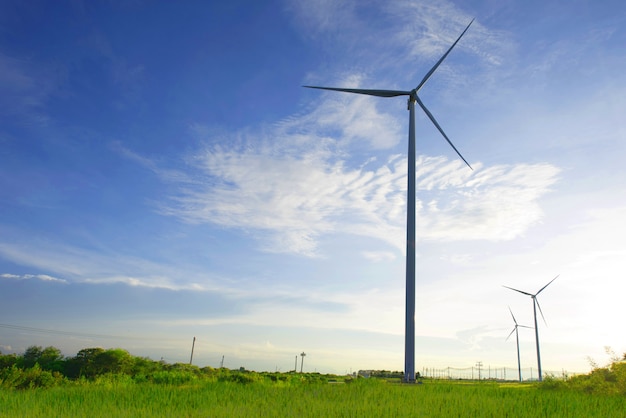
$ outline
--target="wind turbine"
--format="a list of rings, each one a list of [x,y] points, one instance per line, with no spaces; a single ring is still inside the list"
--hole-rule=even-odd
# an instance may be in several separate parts
[[[536,345],[538,368],[538,380],[542,382],[542,373],[540,351],[539,338],[537,318],[537,306],[545,323],[547,324],[546,321],[536,297],[540,293],[557,278],[560,276],[558,275],[544,286],[540,290],[533,294],[506,286],[504,287],[532,297],[533,303],[534,323],[535,327]]]
[[[520,327],[527,328],[532,328],[527,326],[521,325],[518,324],[509,306],[509,310],[513,319],[515,326],[514,328],[508,336],[505,341],[506,341],[510,338],[513,333],[515,333],[516,337],[517,352],[518,368],[519,381],[522,382],[521,367],[520,353],[519,342],[518,328]]]
[[[405,355],[404,382],[415,383],[415,242],[415,201],[416,197],[415,182],[416,173],[415,164],[416,159],[415,142],[415,103],[417,103],[461,159],[472,169],[470,165],[452,143],[434,117],[417,95],[420,90],[456,45],[472,24],[473,19],[461,34],[446,52],[427,73],[416,88],[407,91],[399,90],[385,90],[344,88],[309,86],[303,87],[359,94],[381,97],[389,97],[408,96],[408,109],[410,113],[409,124],[407,200],[407,231],[406,254],[406,302],[405,325]]]

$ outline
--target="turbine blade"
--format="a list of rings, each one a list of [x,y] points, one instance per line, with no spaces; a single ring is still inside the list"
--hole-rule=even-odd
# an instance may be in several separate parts
[[[472,23],[473,23],[474,19],[472,19],[465,29],[457,39],[447,51],[431,69],[425,76],[416,88],[416,92],[420,90],[422,86],[423,86],[449,54],[469,28]]]
[[[547,327],[547,323],[543,314],[542,310],[538,301],[536,298],[532,298],[534,299],[534,303],[536,303],[537,307],[538,307],[543,320]]]
[[[443,130],[434,117],[426,107],[417,95],[413,95],[413,96],[422,109],[426,114],[434,125],[436,126],[439,131],[461,159],[465,162],[468,167],[473,170],[471,166],[452,143]]]
[[[558,275],[547,284],[538,291],[535,295],[535,296],[537,295],[553,282],[555,280],[560,276]]]
[[[411,92],[410,91],[388,90],[365,89],[345,88],[326,87],[314,86],[306,86],[306,85],[302,87],[309,88],[327,90],[344,92],[375,96],[382,97],[410,96]]]
[[[516,329],[515,327],[507,337],[505,340],[505,341],[509,341],[508,340],[511,336],[516,330]]]
[[[533,329],[533,327],[526,326],[522,325],[518,325],[518,327],[528,328],[529,329]]]
[[[510,307],[508,307],[514,322],[517,327],[518,325],[518,324],[515,317],[514,316]]]
[[[527,292],[516,289],[506,286],[503,285],[503,287],[513,290],[526,295],[533,297],[534,295],[531,294]]]

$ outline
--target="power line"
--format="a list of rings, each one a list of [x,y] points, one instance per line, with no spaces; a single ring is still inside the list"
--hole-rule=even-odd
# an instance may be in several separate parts
[[[11,329],[15,330],[32,332],[46,334],[68,336],[86,337],[93,338],[103,338],[126,339],[145,339],[142,337],[124,336],[120,336],[101,334],[86,333],[67,331],[47,329],[32,327],[15,325],[5,324],[0,324],[0,328]]]

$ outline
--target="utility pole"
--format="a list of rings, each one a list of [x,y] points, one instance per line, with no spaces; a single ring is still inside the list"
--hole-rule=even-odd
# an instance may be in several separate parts
[[[301,372],[299,373],[303,373],[303,363],[304,357],[307,355],[303,352],[300,354],[301,358]],[[297,362],[297,358],[296,356],[296,360]]]
[[[193,360],[193,356],[195,344],[196,338],[194,335],[193,339],[191,353],[190,360],[189,364],[191,365]]]
[[[482,365],[482,361],[478,361],[476,364],[476,365],[478,369],[478,379],[480,382],[481,378],[481,368],[483,364]]]

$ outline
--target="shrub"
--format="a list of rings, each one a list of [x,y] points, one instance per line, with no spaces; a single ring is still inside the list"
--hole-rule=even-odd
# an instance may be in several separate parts
[[[611,369],[615,376],[615,382],[617,390],[621,395],[626,395],[626,361],[622,361],[611,364]]]
[[[552,375],[546,375],[543,379],[543,380],[539,385],[540,388],[546,390],[556,390],[564,388],[566,383],[563,380],[559,379]]]
[[[8,389],[21,389],[46,388],[61,384],[66,380],[59,372],[51,372],[47,370],[42,370],[38,364],[35,364],[34,366],[28,369],[21,369],[13,365],[11,368],[5,369],[0,372],[0,387]]]
[[[115,388],[131,386],[135,384],[135,382],[131,376],[121,373],[108,373],[97,376],[94,380],[94,384],[97,386],[100,386],[108,388]]]
[[[169,371],[160,371],[156,372],[151,375],[151,381],[157,384],[178,385],[182,385],[188,383],[198,380],[198,377],[192,372],[184,370],[171,370]]]
[[[597,367],[590,373],[586,375],[581,375],[573,377],[567,381],[566,386],[572,389],[586,393],[601,394],[619,394],[626,395],[626,362],[620,361],[616,361],[605,367]]]
[[[255,382],[261,382],[264,378],[263,376],[253,372],[245,371],[230,371],[225,369],[221,369],[217,379],[219,383],[220,382],[233,382],[243,384],[247,384]]]

